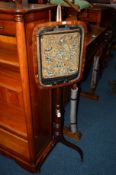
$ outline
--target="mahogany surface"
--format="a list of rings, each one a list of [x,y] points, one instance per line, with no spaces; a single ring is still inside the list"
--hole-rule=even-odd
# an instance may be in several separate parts
[[[33,79],[33,74],[31,65],[33,55],[31,47],[32,47],[32,32],[35,25],[51,20],[51,10],[55,7],[52,5],[29,5],[26,7],[20,6],[18,9],[15,4],[0,2],[0,152],[15,159],[20,164],[31,171],[36,171],[37,166],[41,164],[52,147],[52,120],[51,116],[52,110],[52,99],[51,90],[38,89]]]

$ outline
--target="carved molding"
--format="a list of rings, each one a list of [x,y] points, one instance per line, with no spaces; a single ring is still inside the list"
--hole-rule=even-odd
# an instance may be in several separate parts
[[[23,22],[24,20],[24,19],[23,15],[18,14],[16,15],[15,16],[15,21],[18,22]]]

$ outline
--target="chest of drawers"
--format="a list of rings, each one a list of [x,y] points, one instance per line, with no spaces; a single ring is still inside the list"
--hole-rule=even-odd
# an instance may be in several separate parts
[[[32,59],[33,55],[32,48],[32,34],[34,26],[38,23],[41,23],[50,20],[50,15],[53,5],[30,6],[23,8],[18,9],[14,6],[9,3],[0,3],[0,152],[11,157],[24,167],[31,171],[35,171],[37,167],[44,159],[52,147],[51,134],[52,130],[51,121],[51,117],[52,107],[51,103],[52,99],[51,90],[46,90],[38,89],[35,82],[33,75],[33,63]]]

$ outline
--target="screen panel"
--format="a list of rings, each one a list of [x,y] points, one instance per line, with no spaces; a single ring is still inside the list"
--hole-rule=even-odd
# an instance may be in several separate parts
[[[83,28],[78,25],[68,25],[64,26],[56,26],[44,28],[39,30],[37,34],[37,52],[38,70],[39,78],[42,85],[47,86],[52,86],[69,82],[78,78],[81,70],[81,62],[83,47],[83,39],[84,35]]]

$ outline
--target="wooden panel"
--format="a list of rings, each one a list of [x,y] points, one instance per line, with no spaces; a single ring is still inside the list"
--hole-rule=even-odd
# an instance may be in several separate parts
[[[99,23],[99,19],[100,21],[99,16],[100,16],[99,12],[95,11],[94,13],[90,10],[86,11],[84,11],[79,14],[79,19],[82,20],[83,20],[88,22]]]
[[[22,92],[17,92],[13,90],[6,88],[0,86],[0,102],[9,104],[13,105],[17,107],[23,107],[23,101]]]
[[[0,86],[3,87],[7,88],[11,90],[13,90],[17,92],[21,92],[22,90],[21,81],[20,74],[17,72],[13,72],[10,70],[6,70],[0,66]]]
[[[8,150],[14,152],[14,154],[17,154],[24,158],[29,159],[29,154],[28,141],[19,137],[15,136],[17,135],[12,134],[9,132],[5,131],[5,130],[0,128],[0,146],[3,147]]]
[[[0,33],[0,42],[5,42],[4,45],[5,43],[10,44],[15,44],[16,46],[16,41],[16,37],[12,36],[8,36],[2,35]],[[14,48],[14,47],[12,48],[13,50]],[[15,49],[16,47],[15,45]],[[2,45],[1,46],[2,48]],[[10,48],[10,45],[9,46]]]
[[[19,67],[19,62],[17,53],[17,49],[16,44],[12,44],[5,42],[0,41],[0,63],[2,63],[12,65],[18,67]],[[7,38],[8,41],[10,38]]]
[[[14,20],[14,15],[7,13],[9,14],[1,13],[0,14],[0,19],[3,20],[11,20],[9,21]]]
[[[45,9],[47,10],[41,10],[41,14],[40,12],[31,13],[26,16],[25,15],[25,20],[26,22],[30,22],[37,21],[37,19],[40,24],[40,20],[42,20],[46,21],[44,20],[49,21],[50,19],[50,10],[48,9],[49,10]],[[43,5],[42,4],[42,6],[43,6]]]
[[[11,21],[6,21],[0,20],[0,33],[2,34],[6,34],[15,35],[16,31],[15,22]]]
[[[24,108],[22,92],[22,88],[21,84],[20,75],[18,72],[13,72],[10,70],[2,69],[1,67],[0,72],[0,125],[13,132],[24,137],[26,137],[27,136],[26,123],[25,119]]]
[[[15,107],[14,106],[9,104],[5,104],[1,102],[0,103],[0,126],[9,130],[14,133],[23,137],[27,137],[26,124],[24,113],[24,111]]]
[[[88,13],[87,17],[89,22],[99,23],[99,15],[100,17],[99,13],[95,12],[93,16],[93,13],[89,12]]]

